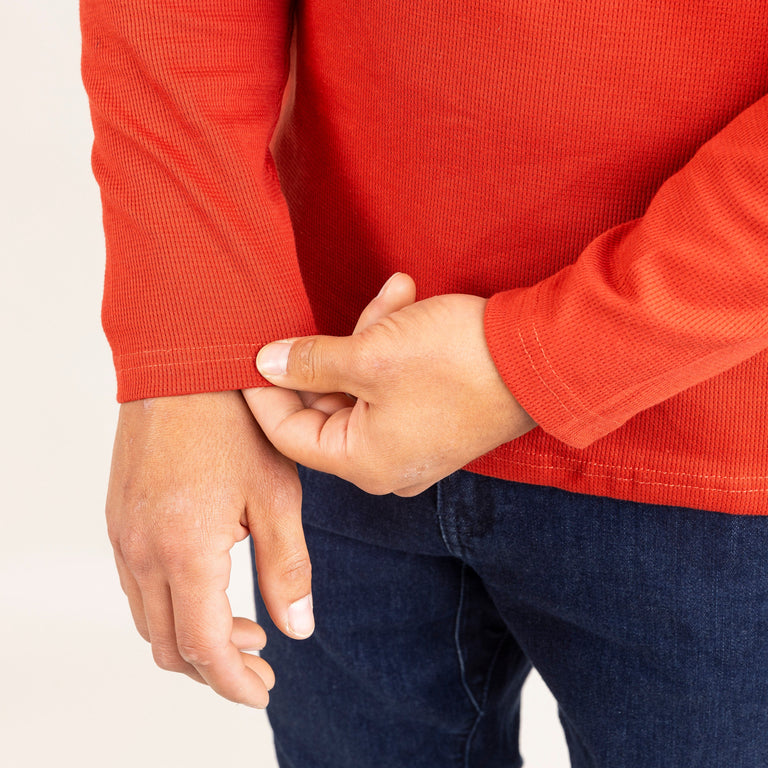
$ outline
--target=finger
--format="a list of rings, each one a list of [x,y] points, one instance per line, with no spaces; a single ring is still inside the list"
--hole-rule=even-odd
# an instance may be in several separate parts
[[[166,583],[161,582],[150,585],[144,584],[143,592],[145,611],[153,657],[157,666],[164,670],[183,673],[202,683],[203,679],[196,669],[182,658],[178,649],[174,623],[174,615],[170,589]]]
[[[299,401],[304,408],[313,408],[329,415],[349,406],[355,405],[356,399],[350,395],[338,392],[329,394],[300,391],[291,394],[291,402],[296,404],[297,409]],[[256,419],[255,404],[263,391],[271,391],[272,387],[261,387],[242,390],[242,393]]]
[[[233,620],[232,642],[242,653],[242,658],[245,665],[258,674],[269,691],[274,685],[275,679],[273,670],[265,660],[258,656],[254,656],[252,652],[262,651],[266,644],[266,635],[261,626],[251,620],[236,616]]]
[[[326,415],[330,415],[344,408],[351,407],[355,404],[356,399],[351,396],[344,393],[322,394],[303,392],[299,392],[298,394],[305,408],[313,408],[320,411]]]
[[[344,408],[329,415],[313,408],[304,408],[300,398],[295,392],[278,388],[262,388],[249,397],[248,401],[252,411],[269,441],[285,456],[307,467],[343,477],[347,477],[347,429],[353,408]],[[367,406],[360,400],[354,407],[359,410]]]
[[[122,589],[128,600],[130,609],[137,631],[145,641],[149,642],[150,638],[141,591],[119,552],[115,550],[114,555],[120,583]]]
[[[232,643],[241,651],[261,651],[265,646],[267,641],[265,632],[261,626],[252,620],[241,617],[234,617],[231,639]]]
[[[403,273],[395,273],[385,283],[377,297],[372,300],[362,312],[352,334],[356,334],[387,316],[415,302],[416,294],[415,282],[407,275]],[[353,406],[356,398],[344,393],[325,394],[299,391],[299,395],[305,407],[311,407],[330,415],[343,408]]]
[[[379,293],[366,307],[361,314],[356,325],[353,333],[358,333],[387,316],[415,302],[416,296],[416,287],[412,278],[405,273],[395,273],[386,282]]]
[[[262,657],[247,653],[241,654],[245,667],[255,673],[263,682],[268,692],[275,686],[275,674],[271,667]]]
[[[347,337],[314,336],[288,341],[274,342],[263,347],[257,355],[256,364],[261,375],[274,384],[288,389],[320,393],[348,392],[356,397],[366,393],[361,389],[361,382],[355,374],[360,367],[358,338],[354,336]]]
[[[191,568],[185,568],[183,577],[171,578],[170,589],[174,610],[177,645],[182,658],[196,669],[205,681],[220,695],[232,701],[260,708],[265,707],[268,702],[268,687],[274,683],[274,677],[264,671],[263,665],[250,662],[253,657],[240,651],[232,641],[234,625],[230,605],[225,592],[229,576],[229,555],[224,553],[217,564],[210,564],[206,572],[196,572]]]
[[[304,639],[314,632],[314,618],[311,588],[311,564],[305,541],[301,518],[301,487],[295,465],[291,465],[291,472],[274,472],[269,475],[271,482],[268,488],[261,487],[252,493],[246,503],[246,513],[251,531],[260,592],[266,607],[275,625],[291,638]]]

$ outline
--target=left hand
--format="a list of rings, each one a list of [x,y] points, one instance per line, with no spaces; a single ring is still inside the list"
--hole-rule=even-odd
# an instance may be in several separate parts
[[[411,277],[399,274],[392,277],[379,296],[364,311],[356,333],[348,337],[313,336],[268,344],[259,353],[256,365],[263,376],[278,387],[244,390],[245,399],[267,437],[282,454],[308,467],[339,476],[372,494],[414,495],[496,447],[520,436],[536,426],[502,381],[486,345],[483,322],[486,299],[468,295],[442,295],[412,304],[415,291]],[[386,293],[400,295],[400,308],[381,317],[376,307],[386,303]],[[323,398],[306,393],[329,393]]]

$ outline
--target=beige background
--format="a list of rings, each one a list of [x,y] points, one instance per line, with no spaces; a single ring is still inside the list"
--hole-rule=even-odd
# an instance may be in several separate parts
[[[154,667],[148,647],[135,632],[112,565],[102,513],[116,410],[111,359],[99,325],[103,251],[98,193],[89,168],[91,130],[79,73],[77,9],[74,0],[4,0],[0,8],[0,80],[2,91],[0,130],[0,325],[2,336],[0,463],[0,763],[4,768],[64,766],[121,768],[131,766],[254,766],[272,768],[276,765],[264,714],[225,702],[203,687]],[[523,746],[528,766],[559,768],[568,762],[552,699],[537,678],[525,687]],[[237,547],[231,597],[239,613],[252,614],[247,550]]]

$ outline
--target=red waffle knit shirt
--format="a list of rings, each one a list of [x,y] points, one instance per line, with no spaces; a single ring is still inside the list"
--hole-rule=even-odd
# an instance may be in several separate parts
[[[102,193],[107,250],[103,321],[116,361],[119,401],[263,385],[253,363],[257,349],[270,340],[313,333],[348,334],[362,308],[394,270],[415,277],[420,297],[457,292],[489,296],[485,324],[489,349],[508,387],[540,427],[472,463],[468,469],[497,477],[631,500],[746,514],[768,514],[768,9],[764,0],[692,0],[686,4],[502,0],[446,0],[423,4],[393,0],[305,0],[296,6],[286,0],[82,0],[83,72],[91,103],[95,136],[93,165]],[[278,124],[295,30],[294,91]]]

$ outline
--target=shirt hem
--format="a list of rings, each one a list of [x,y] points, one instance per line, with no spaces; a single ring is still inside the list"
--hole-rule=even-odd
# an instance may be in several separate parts
[[[682,507],[740,515],[768,515],[768,477],[711,475],[661,470],[617,464],[602,463],[591,460],[577,460],[552,453],[507,450],[503,447],[470,463],[464,469],[480,474],[528,484],[556,487],[570,492],[664,506]]]

